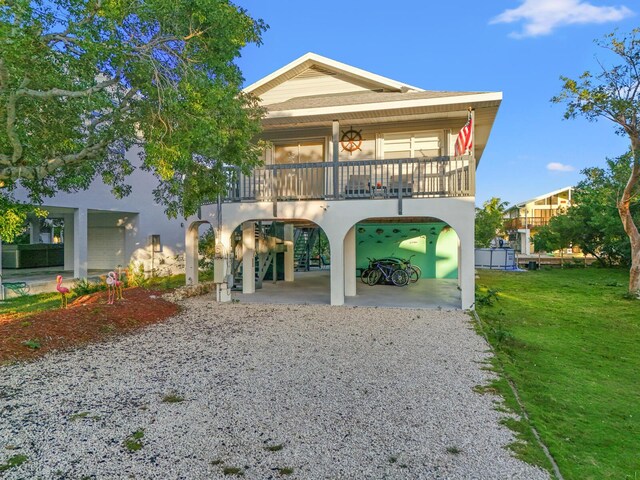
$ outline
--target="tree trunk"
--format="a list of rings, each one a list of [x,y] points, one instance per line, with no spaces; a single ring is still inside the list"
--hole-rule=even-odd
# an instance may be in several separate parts
[[[640,299],[640,232],[635,224],[630,210],[631,200],[640,180],[640,138],[636,135],[631,135],[631,147],[633,156],[632,171],[618,204],[618,211],[623,224],[624,229],[630,240],[631,248],[631,264],[629,282],[629,293],[635,295]]]

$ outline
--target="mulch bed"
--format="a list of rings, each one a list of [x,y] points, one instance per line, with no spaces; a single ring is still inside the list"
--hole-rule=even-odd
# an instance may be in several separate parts
[[[111,305],[107,304],[107,292],[100,292],[78,298],[65,309],[50,310],[26,316],[6,314],[0,316],[0,364],[17,360],[27,360],[39,357],[53,350],[65,349],[103,340],[118,334],[132,331],[151,324],[157,323],[177,313],[179,309],[177,305],[160,298],[165,291],[161,292],[142,288],[132,288],[124,290],[123,299]],[[31,347],[24,343],[30,343]]]

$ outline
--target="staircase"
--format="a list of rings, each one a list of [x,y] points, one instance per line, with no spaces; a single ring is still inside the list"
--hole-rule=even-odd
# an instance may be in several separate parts
[[[278,238],[279,230],[277,222],[272,222],[268,223],[258,222],[255,226],[255,244],[256,248],[255,267],[255,272],[256,288],[261,288],[262,282],[267,274],[273,270],[273,264],[276,258],[276,251],[272,247],[282,242],[281,238]],[[234,276],[234,289],[242,289],[243,272],[242,265],[242,254],[237,255],[238,250],[242,253],[242,248],[236,248],[237,243],[233,246],[234,256],[232,266],[232,273]],[[242,240],[238,241],[241,245]]]
[[[319,227],[305,227],[303,228],[296,228],[294,235],[294,265],[296,271],[310,271],[310,266],[312,253],[318,241],[320,231]]]

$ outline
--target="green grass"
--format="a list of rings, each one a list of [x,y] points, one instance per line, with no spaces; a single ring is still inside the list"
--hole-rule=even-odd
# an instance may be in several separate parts
[[[22,454],[18,454],[9,458],[4,464],[0,464],[0,472],[3,472],[15,467],[17,467],[28,461],[28,457]]]
[[[143,448],[143,444],[142,440],[144,437],[144,429],[139,429],[131,434],[124,440],[123,444],[126,449],[130,452],[135,452]]]
[[[622,270],[590,268],[541,271],[521,273],[489,271],[480,271],[478,297],[486,296],[489,290],[497,290],[497,300],[491,305],[478,305],[478,313],[505,373],[516,385],[532,423],[549,449],[566,479],[640,479],[640,314],[640,301],[624,298],[629,272]],[[532,441],[529,428],[521,422],[506,420],[527,444],[517,443],[513,449],[524,459],[549,468],[540,450]],[[502,393],[511,407],[518,409],[506,379],[501,379],[491,386]]]
[[[41,293],[43,294],[27,295],[8,299],[3,302],[0,302],[0,314],[27,314],[36,313],[42,311],[60,308],[61,302],[59,293]]]

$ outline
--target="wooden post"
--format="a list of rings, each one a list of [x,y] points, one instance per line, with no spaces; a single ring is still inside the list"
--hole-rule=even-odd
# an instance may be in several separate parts
[[[470,195],[475,196],[476,188],[475,190],[475,186],[476,154],[475,156],[476,147],[475,128],[476,130],[475,111],[473,108],[469,107],[470,116],[471,122],[471,137],[472,145],[470,153],[471,155],[471,159],[469,167],[470,176],[469,179],[469,183]]]
[[[333,198],[338,200],[339,196],[339,149],[340,145],[339,140],[340,140],[339,135],[339,121],[335,119],[332,123],[332,133],[333,153],[332,157],[333,163]]]

